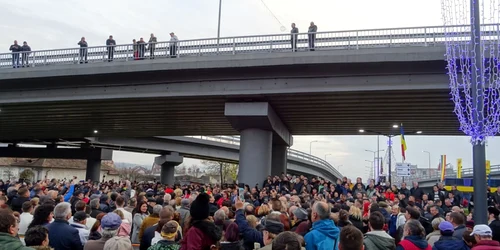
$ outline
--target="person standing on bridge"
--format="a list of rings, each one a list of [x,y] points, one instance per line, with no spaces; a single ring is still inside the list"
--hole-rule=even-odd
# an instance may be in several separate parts
[[[143,60],[145,56],[146,48],[146,43],[142,37],[141,37],[139,41],[140,42],[137,42],[139,54],[139,60]]]
[[[315,22],[311,22],[309,27],[308,30],[308,35],[309,49],[310,51],[314,51],[316,35],[317,30],[317,26],[313,23]]]
[[[110,35],[108,39],[106,41],[107,50],[108,54],[108,62],[109,62],[113,61],[115,46],[116,48],[116,41],[114,40],[112,35]]]
[[[299,29],[297,28],[295,23],[292,23],[291,26],[292,27],[291,32],[291,43],[292,51],[295,52],[297,51],[297,41],[298,37]]]
[[[17,40],[14,40],[14,44],[10,46],[9,50],[12,52],[12,64],[13,68],[19,68],[19,55],[22,50],[22,47],[18,44]]]
[[[88,63],[87,58],[87,52],[88,44],[85,39],[85,37],[82,37],[78,44],[80,47],[79,53],[80,57],[79,60],[81,65],[83,62]]]
[[[176,58],[177,52],[177,47],[178,37],[173,33],[175,32],[171,32],[170,35],[171,36],[170,43],[170,49],[169,47],[170,57],[172,58]]]
[[[149,40],[149,44],[148,46],[150,54],[150,59],[154,59],[154,57],[155,47],[157,42],[157,38],[152,32]]]
[[[27,43],[26,41],[23,42],[22,51],[22,60],[21,58],[22,67],[29,67],[29,63],[28,61],[29,55],[31,52],[31,48]]]

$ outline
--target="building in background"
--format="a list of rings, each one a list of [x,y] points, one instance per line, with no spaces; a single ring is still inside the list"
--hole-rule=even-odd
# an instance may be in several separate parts
[[[414,181],[428,180],[430,178],[428,177],[435,178],[439,178],[440,176],[441,171],[435,168],[431,169],[430,170],[430,177],[429,174],[429,168],[418,168],[417,165],[410,165],[410,169],[411,175],[407,177],[404,177],[404,182],[408,184],[413,182]],[[395,169],[391,174],[392,174],[391,178],[392,178],[393,185],[394,184],[398,186],[403,182],[403,177],[397,176],[397,173]],[[447,164],[445,171],[447,177],[455,177],[457,172],[453,169],[453,165],[449,164]],[[411,187],[411,185],[408,186]]]
[[[86,160],[51,159],[33,158],[0,158],[0,179],[4,181],[9,180],[16,180],[23,178],[33,181],[45,179],[57,179],[61,180],[68,179],[72,179],[75,175],[78,180],[84,180],[86,173]],[[118,180],[118,172],[114,165],[113,161],[107,161],[103,160],[101,163],[101,176],[106,176],[106,180],[114,179]]]

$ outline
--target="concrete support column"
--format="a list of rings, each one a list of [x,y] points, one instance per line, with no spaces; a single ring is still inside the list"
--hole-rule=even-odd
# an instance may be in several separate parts
[[[172,153],[165,155],[159,156],[155,158],[155,164],[159,165],[161,166],[160,177],[160,182],[163,184],[170,185],[168,186],[173,186],[175,182],[174,173],[175,175],[175,167],[179,165],[183,162],[183,156],[181,156],[176,152],[172,152]]]
[[[273,144],[272,147],[272,156],[271,175],[274,176],[281,176],[282,172],[286,174],[287,170],[287,154],[288,150],[286,145]]]
[[[248,184],[249,186],[253,186],[257,183],[262,183],[271,172],[271,163],[272,141],[273,135],[272,131],[249,128],[241,131],[240,148],[240,161],[238,177],[239,184],[240,183]]]
[[[99,182],[100,181],[101,169],[101,160],[99,159],[87,159],[87,163],[86,174],[85,180],[89,180],[89,179],[94,182],[95,181]]]

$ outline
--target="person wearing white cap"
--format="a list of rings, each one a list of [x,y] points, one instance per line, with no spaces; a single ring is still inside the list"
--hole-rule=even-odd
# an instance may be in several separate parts
[[[472,249],[473,250],[500,250],[500,243],[496,241],[492,240],[492,231],[489,226],[488,226],[484,224],[474,225],[473,231],[470,236],[474,236],[477,243]]]

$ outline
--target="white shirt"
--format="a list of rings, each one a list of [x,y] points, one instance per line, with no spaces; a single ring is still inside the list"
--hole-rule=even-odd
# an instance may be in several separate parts
[[[122,211],[124,215],[124,219],[128,220],[130,222],[134,221],[133,220],[132,214],[124,209],[125,208],[116,208],[116,210],[118,210]]]
[[[20,216],[19,230],[18,234],[23,235],[24,235],[27,230],[29,225],[32,221],[34,216],[29,213],[27,213],[23,212]]]
[[[89,229],[91,229],[95,223],[96,221],[96,219],[91,217],[87,217],[86,222],[86,227]]]
[[[70,225],[72,226],[78,230],[81,243],[84,245],[87,243],[89,236],[90,232],[85,225],[83,225],[78,223],[74,223]]]

